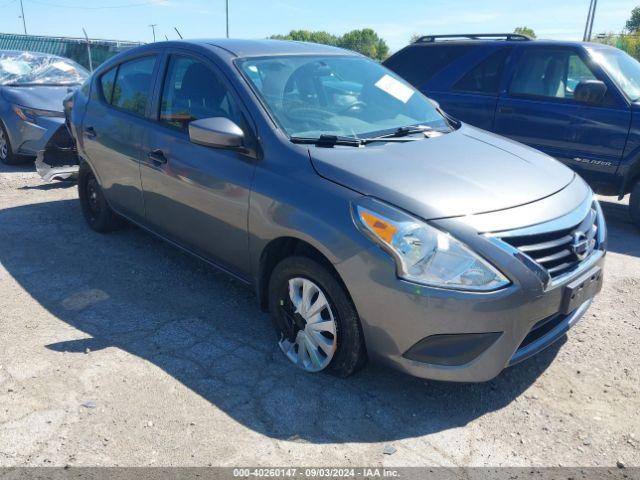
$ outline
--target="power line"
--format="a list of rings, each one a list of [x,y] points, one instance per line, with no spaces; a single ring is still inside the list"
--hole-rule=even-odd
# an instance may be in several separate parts
[[[159,5],[167,2],[167,0],[150,0],[143,2],[137,2],[126,4],[113,5],[97,6],[86,6],[58,4],[46,1],[38,0],[30,0],[31,2],[43,5],[59,8],[79,9],[88,10],[116,9],[152,5]]]

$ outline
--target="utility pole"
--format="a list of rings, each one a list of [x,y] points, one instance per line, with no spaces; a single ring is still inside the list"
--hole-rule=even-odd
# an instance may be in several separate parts
[[[598,0],[593,0],[593,8],[591,14],[591,18],[587,41],[591,41],[593,27],[594,23]]]
[[[23,4],[23,0],[20,0],[21,14],[22,22],[23,24],[24,34],[27,35],[26,19],[25,18]]]
[[[593,27],[597,5],[597,0],[591,0],[588,13],[587,20],[583,37],[583,41],[590,41],[591,39]]]
[[[229,38],[229,0],[226,0],[226,38]]]
[[[152,28],[153,36],[153,41],[155,44],[156,40],[155,28],[157,25],[157,24],[152,24],[148,26]]]
[[[87,44],[87,48],[88,60],[89,68],[90,72],[93,72],[93,67],[92,56],[90,40],[84,27],[82,28]]]

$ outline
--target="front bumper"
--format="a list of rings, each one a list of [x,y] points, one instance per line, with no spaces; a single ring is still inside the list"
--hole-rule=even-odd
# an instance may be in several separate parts
[[[468,225],[468,219],[432,222],[464,241],[510,277],[512,284],[501,290],[486,293],[462,292],[423,286],[397,279],[395,263],[388,254],[375,246],[337,265],[338,271],[347,285],[361,319],[368,353],[370,358],[417,377],[446,381],[477,382],[491,380],[504,369],[537,353],[561,338],[586,312],[595,294],[596,289],[563,315],[563,309],[566,305],[565,292],[568,285],[587,274],[603,275],[606,239],[602,242],[603,248],[592,253],[575,272],[556,282],[545,283],[530,265],[500,247]],[[438,339],[432,343],[429,355],[415,355],[415,348],[421,341]]]
[[[13,145],[17,154],[28,156],[36,156],[38,152],[44,149],[47,144],[60,127],[64,126],[65,120],[60,117],[37,117],[37,124],[17,119],[14,124],[14,128],[10,136]]]

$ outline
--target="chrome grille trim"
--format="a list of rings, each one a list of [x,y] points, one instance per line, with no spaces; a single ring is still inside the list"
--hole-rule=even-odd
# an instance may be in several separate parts
[[[600,204],[590,195],[578,208],[566,216],[541,224],[514,230],[485,234],[491,241],[523,262],[537,274],[547,288],[555,286],[591,266],[604,255],[606,248],[606,228]]]

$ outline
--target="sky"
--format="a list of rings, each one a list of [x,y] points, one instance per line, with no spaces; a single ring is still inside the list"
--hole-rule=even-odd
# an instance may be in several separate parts
[[[509,32],[518,26],[527,26],[534,29],[539,38],[568,39],[581,40],[590,0],[316,0],[228,0],[230,5],[230,36],[238,38],[264,38],[277,33],[286,33],[293,29],[325,30],[336,35],[357,28],[373,27],[387,42],[393,52],[408,44],[411,34]],[[151,24],[157,24],[156,33],[158,40],[178,38],[173,28],[178,27],[184,38],[219,38],[225,36],[225,0],[23,0],[28,34],[80,37],[84,26],[90,38],[100,38],[149,42],[153,40]],[[593,33],[621,31],[633,7],[640,4],[640,0],[599,0]],[[0,0],[0,33],[24,33],[20,16],[20,0]]]

